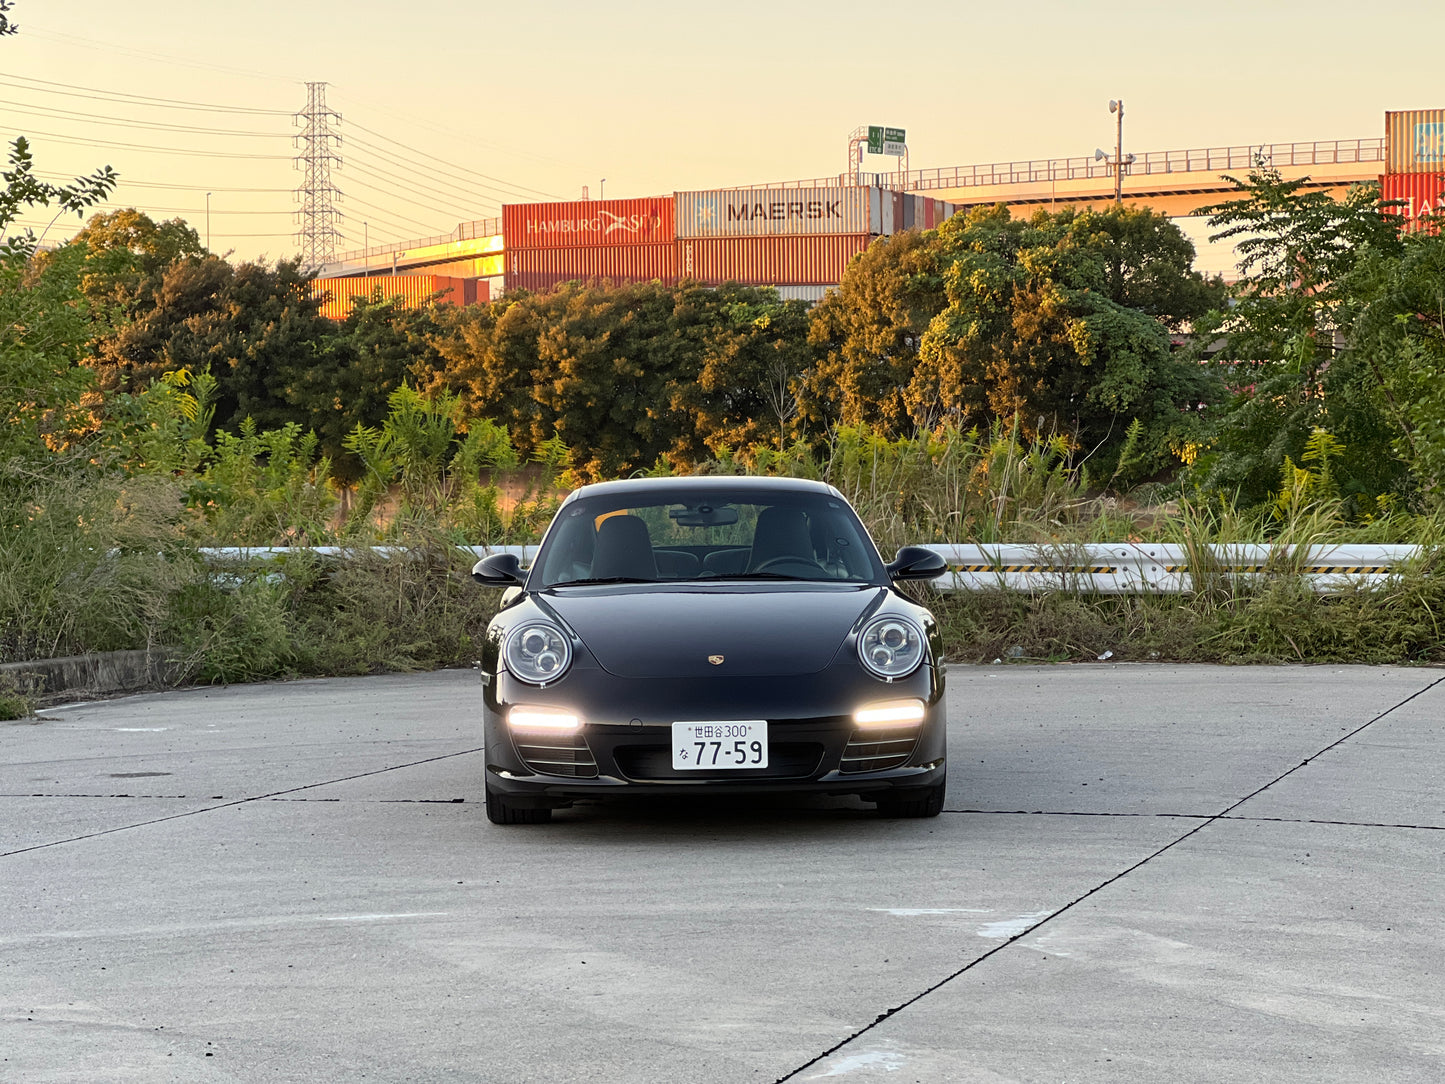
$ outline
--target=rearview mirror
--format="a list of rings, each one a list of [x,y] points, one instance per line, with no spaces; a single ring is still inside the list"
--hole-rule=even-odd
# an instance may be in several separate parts
[[[899,549],[894,561],[886,566],[889,577],[895,581],[930,580],[948,572],[947,560],[932,550],[919,546],[906,546]]]
[[[735,524],[739,519],[737,508],[729,505],[715,506],[704,504],[699,505],[670,509],[668,514],[679,526],[701,527],[721,526]]]
[[[510,587],[522,585],[526,579],[526,572],[521,569],[519,559],[515,554],[501,553],[487,556],[476,562],[471,571],[472,578],[483,585],[494,587]]]

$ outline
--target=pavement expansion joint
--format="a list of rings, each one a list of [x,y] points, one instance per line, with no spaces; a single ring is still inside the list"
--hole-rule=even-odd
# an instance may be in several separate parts
[[[138,828],[257,802],[276,799],[320,787],[372,777],[405,768],[452,759],[481,751],[481,746],[451,753],[443,754],[332,779],[315,782],[260,795],[221,802],[219,795],[209,799],[220,803],[142,821],[23,847],[0,853],[0,859],[16,855],[96,838]]]
[[[1145,866],[1218,821],[1254,819],[1231,816],[1235,810],[1307,765],[1313,760],[1341,745],[1395,711],[1445,682],[1443,675],[1351,730],[1341,737],[1216,814],[1205,818],[1180,836],[1093,887],[939,980],[912,997],[879,1014],[871,1021],[829,1048],[776,1079],[775,1084],[783,1084],[850,1044],[892,1016],[908,1008],[1050,922]]]
[[[1445,831],[1445,825],[1419,824],[1391,822],[1367,822],[1325,818],[1201,814],[1197,813],[1082,811],[1059,810],[1002,810],[976,809],[946,810],[942,813],[975,816],[1028,816],[1082,818],[1126,818],[1147,819],[1214,820],[1369,828],[1406,829],[1428,831]]]

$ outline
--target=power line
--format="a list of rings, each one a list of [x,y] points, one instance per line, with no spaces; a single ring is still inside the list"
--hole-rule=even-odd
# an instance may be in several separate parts
[[[384,216],[389,213],[395,215],[396,218],[435,233],[436,226],[387,209],[371,203],[353,195],[347,197],[348,202],[371,208],[379,212]],[[393,220],[390,225],[398,225]],[[406,226],[401,228],[405,230]]]
[[[427,177],[448,178],[473,189],[480,189],[494,192],[501,196],[530,201],[534,198],[521,189],[501,188],[497,186],[477,181],[457,173],[451,173],[438,170],[434,167],[425,167]],[[349,140],[350,145],[365,148],[395,164],[407,168],[416,168],[415,163],[401,156],[353,136]]]
[[[468,173],[496,183],[519,193],[528,193],[550,199],[558,199],[555,195],[538,190],[473,170],[412,147],[356,123],[352,122],[351,127],[368,133],[411,153],[439,162],[463,173]]]
[[[89,146],[100,146],[168,154],[235,159],[272,160],[291,161],[293,156],[283,155],[258,154],[239,152],[201,151],[179,148],[159,147],[140,144],[93,139],[85,139],[40,131],[31,131],[30,135],[40,136],[61,142]]]
[[[294,188],[234,187],[208,185],[183,185],[174,183],[141,181],[123,177],[118,182],[117,189],[130,186],[149,188],[204,192],[294,194]],[[65,181],[76,179],[72,175],[54,172],[36,171],[36,176],[47,179]]]
[[[16,112],[58,119],[65,121],[72,117],[95,122],[102,122],[109,126],[133,127],[154,130],[211,135],[238,136],[242,137],[291,138],[291,133],[266,132],[210,128],[117,118],[99,114],[57,109],[33,108],[26,104],[0,100],[0,104]]]
[[[475,201],[426,186],[417,184],[414,180],[381,170],[375,170],[357,164],[354,159],[346,168],[350,171],[358,171],[366,175],[393,180],[407,187],[388,193],[412,200],[419,205],[427,206],[435,212],[451,216],[457,215],[455,208],[443,208],[427,204],[417,196],[416,190],[420,189],[428,193],[431,199],[435,200],[460,202],[465,206],[495,206],[495,202],[487,199]]]
[[[42,92],[112,101],[140,104],[145,103],[157,108],[173,108],[204,111],[256,115],[293,116],[290,111],[201,103],[191,101],[136,95],[126,92],[106,90],[24,76],[11,73],[0,77],[0,83],[22,89],[31,89],[30,84],[57,89]]]
[[[353,162],[347,167],[348,175],[354,183],[382,194],[405,200],[418,207],[449,218],[466,217],[458,214],[454,203],[450,206],[439,206],[428,199],[421,199],[415,191],[400,190],[371,183],[363,179],[365,175],[378,176],[372,171]],[[405,179],[396,178],[392,175],[387,175],[402,181],[405,185]],[[356,177],[355,173],[361,173],[363,177]]]
[[[192,57],[184,57],[164,53],[126,48],[111,40],[100,42],[80,36],[36,28],[34,24],[27,20],[26,26],[27,36],[69,42],[111,55],[118,54],[203,70],[215,71],[257,79],[285,82],[294,86],[298,81],[292,78],[265,74],[249,70],[199,62]]]

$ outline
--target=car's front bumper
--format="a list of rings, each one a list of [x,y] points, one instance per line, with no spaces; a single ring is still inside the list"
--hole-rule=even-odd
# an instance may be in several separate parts
[[[507,798],[557,806],[584,799],[647,795],[800,793],[869,796],[892,790],[925,788],[942,781],[945,769],[945,722],[942,673],[927,665],[903,681],[881,683],[851,666],[837,666],[809,676],[781,678],[621,679],[598,669],[576,669],[550,689],[539,689],[516,681],[504,671],[488,683],[484,700],[487,787]],[[769,765],[766,769],[675,770],[671,761],[672,722],[682,720],[746,720],[768,721]],[[507,708],[517,704],[568,709],[583,716],[583,728],[571,735],[541,735],[512,731],[505,722]],[[915,728],[885,731],[855,726],[852,712],[869,703],[912,698],[925,703],[925,719]]]

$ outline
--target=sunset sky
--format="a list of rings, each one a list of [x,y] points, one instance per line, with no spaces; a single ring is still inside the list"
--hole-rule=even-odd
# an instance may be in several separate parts
[[[344,248],[446,233],[459,221],[496,215],[501,202],[579,194],[626,196],[834,174],[844,169],[846,136],[858,125],[876,123],[907,128],[913,168],[1083,155],[1114,141],[1108,99],[1126,100],[1125,149],[1136,151],[1380,136],[1384,110],[1445,106],[1434,46],[1445,29],[1445,8],[1409,0],[1373,9],[1331,0],[1180,5],[1043,1],[1028,4],[795,2],[749,0],[693,5],[640,0],[615,3],[332,3],[19,0],[11,14],[21,33],[0,41],[0,129],[31,138],[42,173],[70,175],[110,163],[125,179],[115,201],[163,217],[183,216],[204,233],[205,193],[211,191],[211,247],[242,259],[295,253],[293,113],[306,105],[306,80],[328,81],[328,105],[342,113],[343,165],[332,178],[344,194]],[[79,225],[72,216],[51,228],[48,239],[67,237]]]

